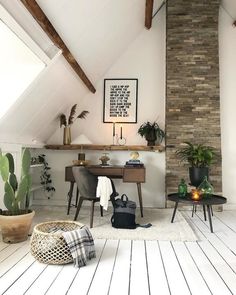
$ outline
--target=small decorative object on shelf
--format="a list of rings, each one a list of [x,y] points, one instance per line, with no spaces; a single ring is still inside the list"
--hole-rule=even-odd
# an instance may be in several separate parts
[[[122,137],[118,138],[117,141],[118,145],[122,145],[122,146],[126,144],[126,138]]]
[[[213,194],[214,190],[212,185],[211,185],[207,179],[207,176],[205,176],[203,181],[202,182],[198,187],[198,190],[202,193],[203,197],[209,197]]]
[[[115,127],[116,123],[114,121],[113,123],[112,133],[113,135],[113,145],[115,145],[116,132],[116,128]]]
[[[187,193],[187,184],[186,184],[184,179],[181,179],[181,180],[178,186],[178,191],[179,197],[186,197]]]
[[[139,157],[139,153],[134,151],[135,152],[131,152],[130,154],[131,158],[130,160],[126,162],[126,166],[138,167],[142,167],[145,165],[138,159]]]
[[[107,155],[108,155],[108,153],[104,153],[102,157],[101,155],[101,158],[98,160],[101,160],[102,163],[100,164],[103,166],[108,166],[109,165],[108,162],[110,159]]]
[[[68,120],[67,119],[65,114],[61,114],[59,118],[60,118],[60,127],[64,126],[63,143],[64,145],[68,145],[71,144],[71,130],[70,128],[71,126],[77,118],[81,119],[85,119],[87,115],[90,112],[86,111],[82,111],[76,118],[75,116],[77,104],[76,104],[72,106]]]
[[[195,201],[199,201],[202,197],[202,195],[200,191],[197,190],[199,189],[192,189],[191,192],[191,199]]]

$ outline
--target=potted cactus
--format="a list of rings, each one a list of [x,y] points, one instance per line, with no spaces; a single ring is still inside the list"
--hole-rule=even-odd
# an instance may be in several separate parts
[[[0,225],[2,233],[3,241],[9,243],[14,243],[21,242],[27,239],[30,228],[35,211],[29,210],[29,197],[31,185],[31,177],[29,172],[31,161],[31,157],[30,153],[28,149],[24,149],[22,155],[21,176],[19,182],[15,174],[14,160],[12,154],[8,153],[3,156],[0,150],[0,170],[1,176],[4,182],[4,204],[7,210],[0,210]]]

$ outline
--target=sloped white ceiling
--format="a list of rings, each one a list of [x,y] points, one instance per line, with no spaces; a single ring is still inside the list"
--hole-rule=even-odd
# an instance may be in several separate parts
[[[225,8],[226,12],[235,20],[236,20],[236,0],[222,0],[221,3],[222,7]]]
[[[91,1],[79,0],[37,0],[37,2],[43,10],[76,59],[82,67],[94,85],[107,70],[144,27],[145,0],[134,0],[130,1],[124,0],[95,0]]]
[[[95,87],[110,68],[128,47],[144,29],[145,0],[94,0],[90,1],[82,0],[36,0],[81,66]],[[89,93],[89,92],[74,72],[69,68],[62,56],[47,72],[30,87],[15,105],[0,122],[0,141],[25,142],[30,142],[35,138],[40,142],[45,142],[58,127],[58,122],[57,118],[60,113],[68,110],[74,102],[79,104],[80,99]],[[14,9],[18,11],[21,5],[19,0],[0,0],[0,3],[7,8],[9,12],[14,16]],[[225,9],[232,17],[236,19],[236,0],[222,0],[222,4]],[[154,0],[154,13],[163,1],[161,0]],[[34,23],[33,27],[37,25],[35,21],[29,16]],[[51,43],[47,41],[45,48]],[[88,105],[93,102],[88,101]],[[28,13],[25,9],[24,14]]]
[[[68,47],[95,87],[98,82],[129,45],[133,42],[142,30],[144,30],[145,0],[134,0],[130,1],[124,0],[95,0],[91,1],[79,0],[36,0]],[[88,90],[61,57],[58,61],[31,86],[22,96],[19,100],[0,122],[0,141],[23,142],[31,143],[35,138],[38,142],[45,142],[58,127],[58,116],[61,112],[65,112],[71,107],[72,103],[78,103],[83,96],[88,94]],[[18,11],[21,7],[20,0],[11,0],[15,5],[9,5],[9,0],[0,0],[0,1],[14,17],[14,9]],[[156,0],[155,7],[158,7],[162,0]],[[93,102],[88,101],[88,105]],[[32,22],[35,22],[32,17]]]

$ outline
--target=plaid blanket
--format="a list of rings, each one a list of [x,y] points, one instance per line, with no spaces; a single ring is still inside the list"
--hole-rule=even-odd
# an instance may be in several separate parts
[[[81,228],[73,231],[70,231],[62,233],[63,236],[69,248],[74,261],[74,265],[77,267],[85,266],[87,262],[87,258],[89,260],[96,257],[94,242],[93,238],[89,230],[85,225]]]

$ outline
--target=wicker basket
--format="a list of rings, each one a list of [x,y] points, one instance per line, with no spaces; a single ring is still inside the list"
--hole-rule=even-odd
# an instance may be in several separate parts
[[[31,253],[34,257],[34,258],[40,262],[48,264],[64,264],[71,263],[73,260],[70,251],[62,234],[62,232],[74,230],[80,228],[84,225],[74,221],[49,221],[51,222],[46,222],[38,224],[34,227],[33,234],[31,238]],[[62,231],[53,233],[57,229]]]

